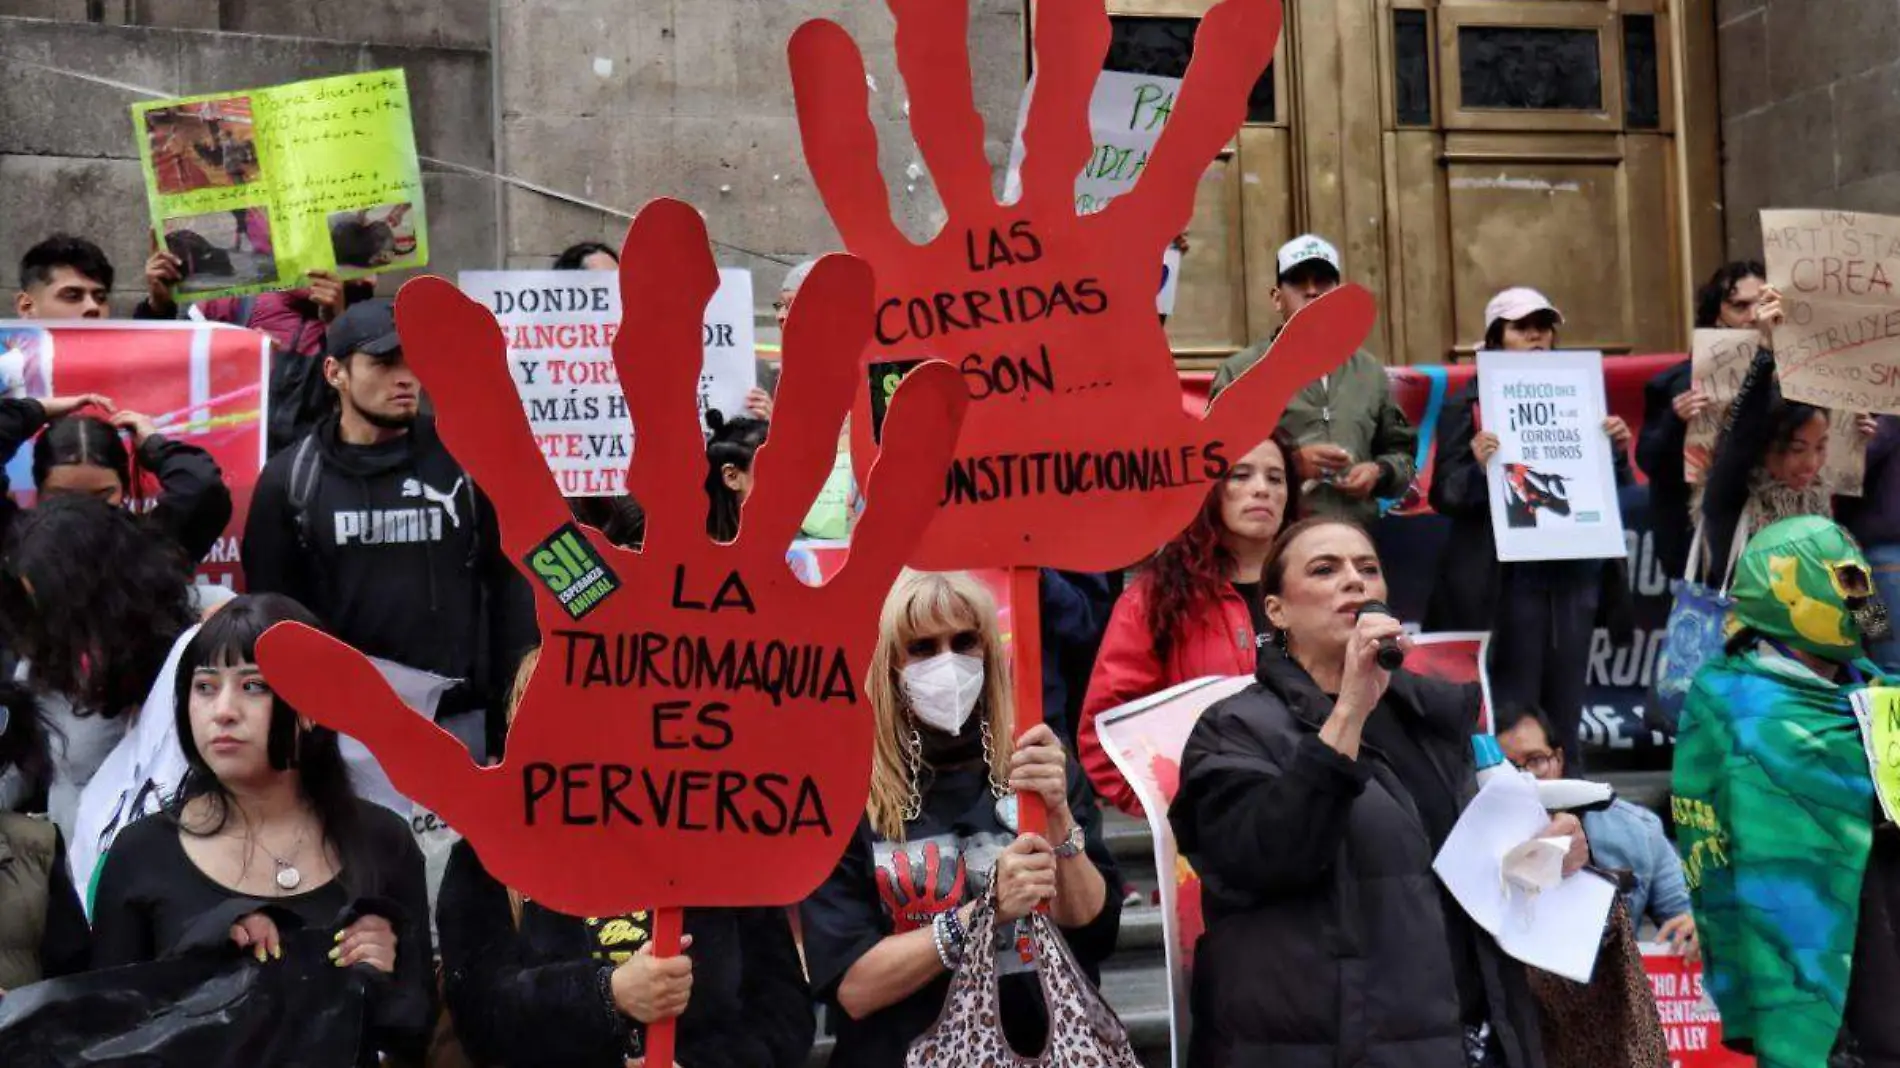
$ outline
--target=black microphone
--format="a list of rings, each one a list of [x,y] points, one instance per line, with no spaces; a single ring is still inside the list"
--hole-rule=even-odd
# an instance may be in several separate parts
[[[1406,654],[1396,637],[1386,637],[1378,640],[1377,647],[1376,661],[1379,667],[1389,672],[1399,669],[1403,664]],[[1357,611],[1356,618],[1360,618],[1367,614],[1394,615],[1384,602],[1373,600],[1363,603]]]

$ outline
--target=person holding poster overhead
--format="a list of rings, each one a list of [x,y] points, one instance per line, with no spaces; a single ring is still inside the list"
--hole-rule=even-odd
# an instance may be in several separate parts
[[[1199,677],[1253,675],[1257,650],[1270,634],[1260,588],[1261,573],[1275,537],[1300,511],[1300,485],[1289,476],[1290,458],[1296,451],[1292,436],[1281,428],[1230,467],[1225,479],[1215,485],[1194,523],[1154,555],[1126,593],[1115,604],[1094,667],[1082,709],[1076,750],[1099,796],[1126,813],[1141,816],[1139,798],[1103,748],[1096,730],[1096,718],[1106,711]]]
[[[1834,485],[1827,470],[1832,419],[1857,418],[1863,436],[1872,437],[1876,429],[1873,418],[1842,413],[1787,399],[1780,389],[1772,346],[1765,344],[1749,367],[1717,439],[1708,476],[1695,492],[1696,508],[1703,518],[1709,548],[1724,559],[1733,537],[1745,541],[1756,532],[1781,519],[1802,516],[1834,516]],[[1780,294],[1772,288],[1763,291],[1757,314],[1766,341],[1786,317]]]
[[[1900,835],[1877,802],[1872,725],[1857,723],[1856,698],[1871,685],[1893,686],[1865,656],[1866,645],[1891,631],[1891,620],[1872,583],[1867,560],[1845,530],[1827,518],[1808,516],[1780,520],[1755,534],[1740,557],[1733,591],[1732,632],[1722,655],[1703,664],[1685,698],[1675,750],[1672,810],[1707,971],[1706,985],[1720,1011],[1725,1045],[1754,1055],[1762,1068],[1900,1064],[1900,1017],[1892,1011],[1900,981]],[[1882,776],[1892,772],[1890,757],[1879,757]]]
[[[1013,933],[1017,921],[1045,904],[1077,960],[1092,978],[1115,947],[1121,912],[1117,876],[1088,787],[1047,725],[1037,724],[1015,742],[1013,704],[995,602],[969,574],[906,571],[887,597],[865,688],[877,712],[876,749],[866,816],[830,878],[801,905],[805,951],[814,991],[837,1011],[833,1068],[898,1068],[908,1048],[942,1013],[952,974],[966,953],[996,953],[1003,1029],[1013,1049],[1032,1057],[1043,1049],[1049,1026],[1034,965],[1025,961]],[[1016,791],[1035,791],[1047,807],[1049,837],[1017,833]],[[997,944],[969,945],[966,940],[974,904],[992,892],[996,900]]]
[[[1316,514],[1339,515],[1369,525],[1380,517],[1378,500],[1402,495],[1415,475],[1417,434],[1394,400],[1383,363],[1364,349],[1355,352],[1341,367],[1306,386],[1288,404],[1278,426],[1291,433],[1300,446],[1292,459],[1292,473],[1301,481],[1309,510]],[[1315,235],[1304,235],[1283,245],[1277,254],[1277,283],[1271,294],[1277,310],[1287,319],[1341,285],[1341,258],[1333,244]],[[1273,337],[1227,359],[1216,372],[1210,390],[1210,401],[1266,354]]]
[[[1426,630],[1490,630],[1493,635],[1489,668],[1494,701],[1543,708],[1555,723],[1559,743],[1572,769],[1582,769],[1579,733],[1592,633],[1605,588],[1625,589],[1604,559],[1564,559],[1500,563],[1492,515],[1493,493],[1488,465],[1502,444],[1496,430],[1481,428],[1479,377],[1446,404],[1441,420],[1429,503],[1454,524],[1427,611]],[[1509,288],[1487,303],[1485,351],[1548,352],[1555,348],[1563,314],[1542,294],[1530,288]],[[1526,466],[1511,474],[1515,483],[1508,497],[1534,522],[1536,507],[1565,507],[1561,483]],[[1632,432],[1622,418],[1608,416],[1600,428],[1610,441],[1617,485],[1632,482],[1628,452]]]

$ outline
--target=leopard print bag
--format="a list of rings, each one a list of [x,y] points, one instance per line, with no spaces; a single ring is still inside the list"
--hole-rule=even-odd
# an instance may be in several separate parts
[[[1125,1027],[1081,969],[1053,921],[1043,913],[1031,914],[1028,928],[1049,1021],[1048,1043],[1039,1057],[1027,1058],[1014,1053],[1002,1031],[994,945],[996,903],[993,891],[982,899],[972,914],[967,944],[973,947],[952,979],[942,1012],[935,1023],[909,1047],[905,1068],[952,1068],[1006,1066],[1013,1068],[1143,1068],[1130,1044]]]

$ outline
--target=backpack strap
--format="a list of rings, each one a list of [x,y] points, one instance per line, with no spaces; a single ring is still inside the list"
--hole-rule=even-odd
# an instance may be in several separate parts
[[[309,515],[309,507],[315,496],[322,472],[322,457],[317,447],[316,436],[314,432],[300,439],[292,458],[288,490],[288,499],[301,548],[308,553],[313,545]]]

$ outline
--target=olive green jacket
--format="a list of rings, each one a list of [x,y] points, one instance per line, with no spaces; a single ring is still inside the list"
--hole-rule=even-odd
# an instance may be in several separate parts
[[[1358,500],[1325,483],[1308,483],[1304,488],[1303,506],[1307,514],[1347,517],[1368,525],[1379,517],[1378,499],[1402,497],[1415,475],[1417,432],[1394,401],[1383,363],[1362,349],[1330,375],[1310,383],[1291,400],[1278,425],[1287,430],[1300,446],[1324,443],[1339,445],[1350,453],[1354,463],[1375,462],[1381,467],[1381,475],[1370,496]],[[1265,342],[1236,354],[1219,366],[1212,383],[1210,401],[1264,355],[1272,341]]]

